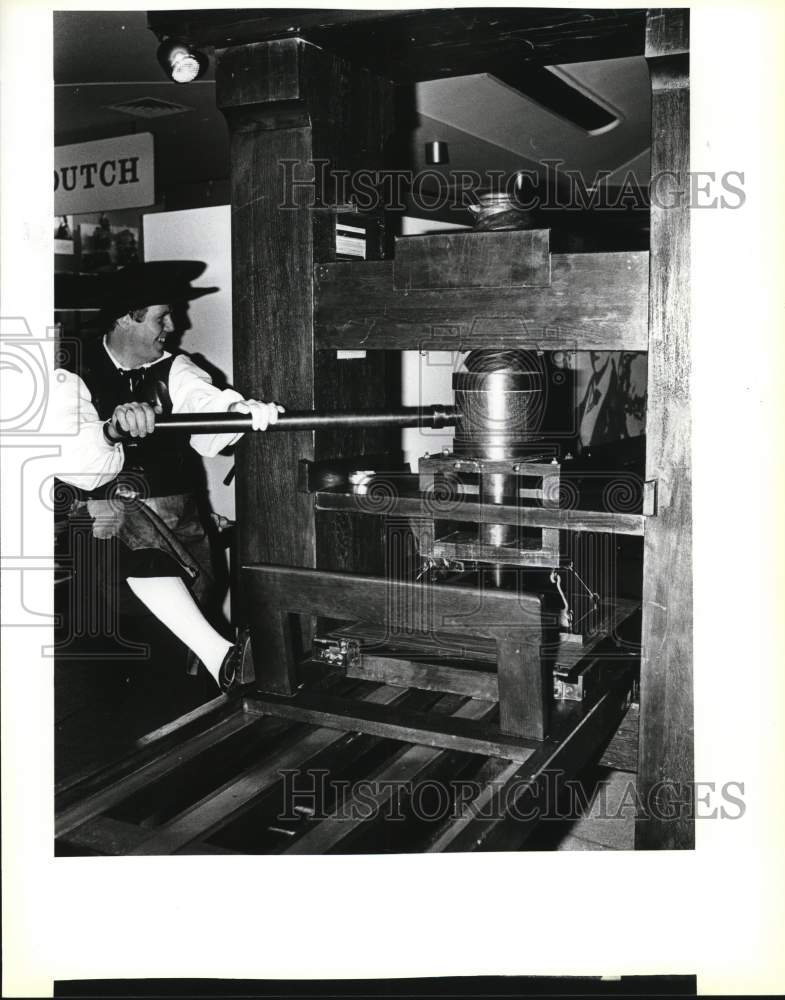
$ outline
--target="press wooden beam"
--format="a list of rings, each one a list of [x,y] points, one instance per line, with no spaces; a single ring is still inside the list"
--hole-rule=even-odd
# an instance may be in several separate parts
[[[451,500],[440,505],[439,501],[430,497],[399,496],[389,497],[386,503],[385,513],[389,516],[423,518],[475,523],[500,523],[583,532],[595,532],[642,536],[646,518],[641,514],[620,513],[607,511],[589,511],[569,509],[522,507],[514,505],[485,505],[467,500]],[[317,509],[353,511],[358,514],[373,514],[362,494],[321,491],[314,496]]]
[[[317,725],[336,723],[336,709],[321,717],[318,706],[308,704],[309,716],[302,716],[303,695],[289,705],[275,695],[292,696],[298,686],[297,663],[300,653],[292,620],[294,613],[309,613],[334,619],[357,620],[386,627],[390,635],[419,633],[430,635],[442,629],[489,637],[495,641],[501,728],[504,735],[540,740],[547,734],[552,687],[541,651],[544,615],[540,595],[493,589],[471,589],[354,575],[259,565],[244,567],[244,580],[249,599],[267,623],[272,644],[257,662],[257,687],[273,696],[266,701],[267,710],[301,721],[309,717]],[[364,727],[378,722],[346,709],[345,727],[387,736],[388,732]],[[425,743],[429,740],[428,727],[418,723],[416,727]],[[405,722],[391,738],[408,739]]]
[[[524,762],[538,747],[538,739],[512,736],[495,726],[464,718],[436,716],[430,713],[401,709],[397,710],[367,702],[304,691],[291,699],[270,695],[248,695],[244,701],[246,713],[264,716],[278,716],[284,719],[347,732],[355,731],[404,742]]]
[[[429,275],[430,287],[396,287],[396,263],[389,261],[361,264],[339,262],[316,267],[315,300],[315,343],[318,348],[410,349],[461,350],[514,346],[521,349],[646,351],[648,347],[648,314],[649,256],[647,252],[550,255],[550,277],[533,268],[514,284],[506,248],[508,233],[473,234],[473,238],[499,250],[493,261],[485,259],[485,284],[455,287],[452,269],[460,266],[460,257],[445,264],[441,275],[432,266]],[[442,238],[460,254],[466,236]],[[400,245],[418,237],[397,241]]]

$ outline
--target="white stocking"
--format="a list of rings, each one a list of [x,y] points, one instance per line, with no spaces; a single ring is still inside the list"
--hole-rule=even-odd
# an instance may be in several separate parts
[[[207,622],[182,579],[178,577],[130,577],[126,580],[133,593],[140,599],[159,621],[165,625],[187,646],[196,654],[216,681],[222,661],[231,644],[217,632]]]

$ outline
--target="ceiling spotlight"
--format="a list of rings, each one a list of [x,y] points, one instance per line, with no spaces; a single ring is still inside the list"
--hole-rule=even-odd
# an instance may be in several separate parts
[[[177,83],[188,83],[194,81],[206,71],[209,61],[206,55],[179,39],[167,38],[162,41],[157,52],[157,58],[163,69],[172,80]]]

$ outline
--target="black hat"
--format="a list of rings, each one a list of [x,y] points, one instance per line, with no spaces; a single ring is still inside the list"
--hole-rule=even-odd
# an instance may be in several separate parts
[[[107,274],[100,279],[102,283],[101,294],[102,315],[105,320],[113,320],[130,312],[147,306],[190,301],[220,290],[216,287],[192,287],[191,282],[202,274],[207,266],[203,261],[157,261],[129,264],[121,269]]]

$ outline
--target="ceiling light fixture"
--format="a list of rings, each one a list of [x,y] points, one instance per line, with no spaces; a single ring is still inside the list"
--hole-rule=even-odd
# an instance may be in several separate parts
[[[209,64],[208,57],[183,40],[174,38],[165,38],[161,43],[157,51],[157,58],[163,69],[172,80],[177,83],[189,83],[199,78],[206,70]]]

